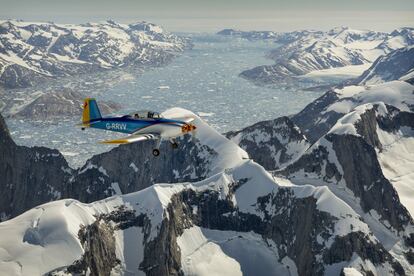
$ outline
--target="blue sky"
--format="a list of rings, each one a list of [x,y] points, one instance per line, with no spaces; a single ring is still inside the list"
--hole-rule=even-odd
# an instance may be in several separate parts
[[[17,19],[43,21],[51,21],[63,23],[80,23],[110,19],[127,23],[135,21],[145,20],[163,25],[166,29],[174,31],[217,31],[223,28],[235,28],[247,30],[265,30],[286,31],[298,29],[328,29],[335,26],[346,26],[388,31],[401,26],[414,26],[414,0],[350,0],[346,1],[330,0],[289,0],[256,0],[252,1],[244,0],[210,0],[206,1],[196,0],[111,0],[74,0],[70,1],[56,0],[0,0],[0,19],[6,19],[10,18]]]

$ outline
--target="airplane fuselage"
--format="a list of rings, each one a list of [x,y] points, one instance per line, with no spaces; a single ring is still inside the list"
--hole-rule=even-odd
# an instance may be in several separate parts
[[[131,134],[144,134],[148,133],[161,135],[164,137],[169,137],[173,138],[183,134],[182,127],[187,124],[182,121],[170,119],[163,118],[143,119],[136,119],[125,117],[108,117],[90,121],[89,127],[94,128],[107,130],[117,132]]]

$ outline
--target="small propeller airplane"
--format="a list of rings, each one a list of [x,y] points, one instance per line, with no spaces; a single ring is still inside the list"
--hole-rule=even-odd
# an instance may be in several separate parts
[[[159,113],[150,111],[139,111],[119,117],[102,117],[99,109],[96,100],[92,98],[88,98],[84,100],[82,121],[80,125],[83,131],[88,127],[130,134],[127,137],[119,139],[104,141],[100,143],[111,144],[125,144],[148,140],[157,140],[156,146],[152,152],[154,156],[158,156],[160,154],[159,147],[162,140],[169,140],[173,148],[177,148],[178,145],[175,138],[191,132],[194,134],[196,128],[195,124],[190,123],[195,119],[190,117],[186,118],[169,119],[162,117]]]

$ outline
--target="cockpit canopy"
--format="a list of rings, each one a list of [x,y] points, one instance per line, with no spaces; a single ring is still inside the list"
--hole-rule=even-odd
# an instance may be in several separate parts
[[[140,111],[136,111],[132,113],[131,113],[127,116],[130,117],[134,119],[155,119],[162,118],[162,116],[157,112],[147,110],[144,110]]]

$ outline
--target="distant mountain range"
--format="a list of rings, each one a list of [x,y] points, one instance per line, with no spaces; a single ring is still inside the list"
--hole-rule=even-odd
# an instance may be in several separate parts
[[[175,108],[165,111],[166,116],[195,116],[198,129],[197,138],[183,137],[178,150],[172,150],[166,142],[161,145],[163,154],[157,159],[151,156],[152,142],[119,146],[106,153],[96,155],[78,169],[71,169],[58,151],[40,147],[29,148],[15,145],[3,120],[0,116],[0,146],[2,157],[0,161],[0,213],[4,222],[0,223],[0,273],[6,275],[81,274],[104,275],[195,275],[225,274],[239,275],[414,275],[414,205],[412,200],[414,132],[414,86],[408,81],[386,78],[375,70],[382,63],[411,56],[411,50],[397,53],[393,52],[372,68],[369,80],[382,80],[377,84],[360,83],[330,90],[295,115],[258,123],[241,130],[221,135],[193,113]],[[401,72],[391,75],[400,78]]]
[[[267,55],[276,62],[274,65],[266,65],[260,66],[241,72],[240,76],[260,85],[271,84],[276,84],[290,78],[306,74],[313,71],[340,67],[373,63],[378,58],[395,50],[410,46],[414,44],[414,28],[401,28],[389,33],[369,31],[365,30],[356,30],[345,27],[340,27],[326,32],[316,31],[309,31],[286,33],[281,33],[255,32],[221,31],[219,34],[246,38],[251,39],[272,39],[278,43],[284,44]]]
[[[151,23],[141,22],[126,25],[111,21],[100,23],[90,23],[78,25],[16,21],[9,20],[0,22],[0,84],[6,88],[27,87],[48,79],[94,72],[135,65],[157,66],[164,64],[181,52],[192,45],[189,40],[166,32],[160,27]]]

